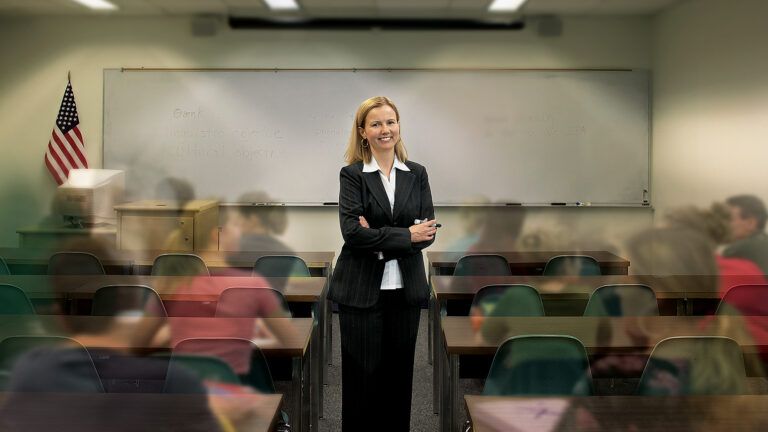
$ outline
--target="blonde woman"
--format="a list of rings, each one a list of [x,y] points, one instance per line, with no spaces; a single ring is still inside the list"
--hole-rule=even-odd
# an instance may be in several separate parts
[[[339,312],[342,358],[342,431],[380,430],[405,432],[409,430],[414,352],[420,313],[420,304],[428,299],[428,287],[421,250],[432,244],[436,233],[436,223],[427,172],[423,166],[409,160],[400,133],[400,115],[394,103],[386,97],[374,97],[364,101],[357,109],[346,154],[347,166],[341,169],[339,207],[340,223],[344,243],[335,267],[329,297],[339,304]]]

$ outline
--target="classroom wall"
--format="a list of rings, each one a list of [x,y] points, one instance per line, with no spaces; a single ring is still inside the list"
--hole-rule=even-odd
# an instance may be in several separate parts
[[[721,200],[733,194],[753,193],[768,202],[767,174],[768,150],[768,58],[766,54],[768,3],[763,0],[698,0],[683,3],[657,17],[653,24],[653,68],[654,72],[653,109],[653,143],[652,174],[655,203],[660,212],[681,204],[707,205],[714,200]]]
[[[102,69],[120,67],[161,67],[168,68],[223,67],[481,67],[540,68],[652,68],[653,20],[648,17],[566,17],[562,36],[551,38],[540,37],[533,26],[521,32],[500,32],[274,31],[233,31],[223,28],[216,37],[192,37],[189,18],[0,17],[0,38],[8,43],[0,44],[3,61],[0,71],[0,145],[7,156],[0,159],[1,198],[4,210],[0,226],[0,246],[16,245],[15,228],[34,223],[45,215],[55,186],[41,163],[66,80],[66,73],[70,70],[91,166],[101,167],[102,99]],[[546,233],[547,245],[573,244],[586,248],[602,245],[607,238],[612,242],[651,223],[653,212],[648,209],[530,209],[524,230]],[[282,239],[296,250],[338,250],[341,244],[336,208],[295,208],[288,211],[289,225]],[[459,208],[440,208],[437,214],[445,226],[432,250],[446,249],[465,234]],[[339,166],[321,168],[336,171],[343,162],[339,154]],[[663,185],[675,180],[665,174]]]

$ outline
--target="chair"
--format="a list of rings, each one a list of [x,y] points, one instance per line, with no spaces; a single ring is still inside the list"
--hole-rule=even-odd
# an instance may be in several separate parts
[[[4,258],[0,257],[0,275],[10,275],[11,273],[9,268]]]
[[[260,275],[266,277],[310,277],[311,275],[308,267],[305,261],[301,257],[290,255],[266,255],[257,259],[252,270],[254,275]]]
[[[204,380],[211,380],[233,384],[247,384],[264,393],[274,393],[275,389],[267,361],[259,347],[250,340],[242,338],[189,338],[181,341],[174,346],[171,356],[171,362],[186,367]],[[242,350],[249,353],[251,359],[248,373],[244,375],[242,380],[228,363],[215,355],[216,353],[233,350]]]
[[[741,347],[732,339],[720,336],[680,336],[665,339],[656,344],[643,371],[638,387],[637,393],[641,395],[659,396],[696,395],[731,395],[744,394],[746,374]]]
[[[454,276],[507,276],[511,275],[509,264],[506,258],[500,255],[492,254],[474,254],[472,255],[465,255],[458,260],[454,271]]]
[[[47,271],[48,275],[104,275],[105,271],[101,262],[98,257],[90,253],[84,252],[59,252],[52,255],[49,259]]]
[[[195,374],[202,380],[209,380],[236,385],[247,384],[262,393],[275,393],[274,385],[267,361],[259,347],[250,340],[239,338],[190,338],[183,340],[176,344],[172,351],[169,369],[181,366]],[[223,350],[229,350],[233,348],[238,349],[248,350],[250,354],[250,365],[248,373],[244,376],[238,376],[229,364],[217,357],[205,353],[215,353]],[[275,430],[282,431],[291,431],[288,413],[281,409],[279,420]],[[172,384],[173,375],[169,375],[166,385]]]
[[[491,317],[514,316],[545,316],[542,300],[537,290],[529,285],[505,285],[489,285],[482,288],[475,294],[472,304],[472,309],[478,312],[483,316]]]
[[[653,290],[646,285],[638,284],[614,284],[601,286],[594,290],[589,299],[583,315],[586,316],[612,316],[616,317],[625,316],[659,316],[657,299]]]
[[[216,317],[258,318],[252,308],[254,297],[265,296],[273,296],[285,312],[289,318],[290,314],[290,310],[287,301],[281,292],[274,289],[265,287],[261,288],[257,287],[231,287],[224,290],[220,295],[217,304],[215,314]]]
[[[135,315],[141,316],[156,317],[166,317],[167,313],[159,295],[150,287],[143,285],[110,285],[98,289],[94,294],[91,315],[98,316]]]
[[[0,284],[0,315],[26,315],[35,314],[35,310],[31,302],[25,293],[19,288],[13,285],[7,284]]]
[[[727,291],[720,302],[716,311],[716,315],[732,315],[755,316],[768,316],[768,285],[738,285],[731,288]]]
[[[286,278],[287,277],[310,277],[311,275],[308,267],[304,260],[297,256],[289,255],[266,255],[257,259],[254,264],[253,275],[260,275],[264,277]],[[313,303],[311,307],[311,313],[315,320],[315,324],[317,324],[318,308],[318,303]],[[284,282],[277,282],[276,288],[280,288],[284,287]]]
[[[0,341],[0,389],[5,390],[33,392],[33,391],[46,392],[58,391],[63,392],[105,392],[91,357],[86,348],[74,339],[58,336],[11,336]],[[54,358],[58,361],[61,358],[61,369],[57,375],[51,375],[48,380],[35,376],[18,378],[15,383],[11,382],[12,374],[17,362],[28,352],[42,348],[61,349],[61,355]],[[50,360],[52,356],[45,356],[42,361]],[[13,384],[13,388],[8,388],[9,384]]]
[[[166,254],[162,254],[155,258],[152,266],[151,275],[154,276],[210,276],[210,272],[205,263],[200,257],[194,254],[178,253],[170,253]]]
[[[579,340],[571,336],[557,335],[528,335],[509,338],[499,346],[493,360],[483,391],[483,395],[534,395],[538,396],[551,395],[570,395],[583,396],[593,394],[593,386],[586,349]]]
[[[560,255],[552,258],[547,262],[543,271],[543,275],[548,276],[597,276],[601,275],[601,270],[598,263],[593,257],[584,255]]]

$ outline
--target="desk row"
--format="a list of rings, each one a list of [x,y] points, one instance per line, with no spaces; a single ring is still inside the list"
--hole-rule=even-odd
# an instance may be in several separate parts
[[[242,275],[256,271],[263,276],[329,276],[334,252],[299,252],[288,255],[265,251],[201,251],[192,253],[173,253],[169,251],[88,250],[62,251],[44,249],[0,248],[0,274],[113,274],[196,275],[201,274],[224,275]]]

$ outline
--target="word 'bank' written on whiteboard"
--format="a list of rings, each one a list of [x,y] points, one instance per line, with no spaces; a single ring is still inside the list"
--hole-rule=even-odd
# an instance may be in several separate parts
[[[650,122],[648,73],[644,71],[606,70],[127,70],[107,69],[104,76],[104,168],[126,169],[126,183],[132,198],[152,198],[158,182],[167,177],[184,178],[194,185],[196,197],[214,197],[234,203],[243,192],[264,191],[275,201],[300,204],[338,201],[338,177],[357,106],[366,98],[382,94],[393,99],[401,114],[401,134],[411,159],[427,167],[435,203],[449,205],[470,202],[541,204],[578,202],[611,205],[641,205],[648,199]]]

